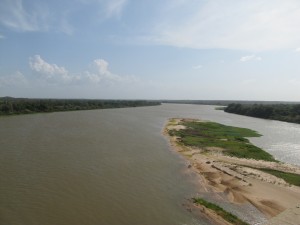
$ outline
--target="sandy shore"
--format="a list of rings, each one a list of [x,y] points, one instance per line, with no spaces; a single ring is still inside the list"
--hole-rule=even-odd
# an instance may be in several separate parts
[[[261,171],[255,168],[264,168],[273,169],[285,172],[290,172],[300,174],[300,169],[299,167],[283,163],[262,161],[247,159],[241,159],[222,155],[222,149],[213,147],[204,149],[195,148],[184,146],[179,142],[177,137],[168,135],[169,130],[185,129],[185,127],[179,124],[182,119],[172,119],[165,127],[164,133],[169,139],[172,146],[176,151],[184,156],[189,165],[188,167],[196,172],[201,178],[204,189],[208,192],[216,193],[216,192],[226,194],[228,200],[234,204],[250,203],[254,206],[267,217],[270,222],[266,224],[276,224],[276,218],[289,218],[289,222],[284,224],[299,225],[300,223],[299,217],[295,216],[291,218],[288,216],[278,216],[282,213],[287,213],[292,210],[300,215],[300,208],[294,207],[300,204],[300,188],[286,183],[284,180],[269,174]],[[201,208],[206,215],[214,219],[217,224],[229,224],[223,221],[212,212]]]

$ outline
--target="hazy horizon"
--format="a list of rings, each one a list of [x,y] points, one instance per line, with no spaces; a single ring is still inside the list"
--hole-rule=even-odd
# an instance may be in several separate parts
[[[34,98],[134,99],[173,100],[237,100],[260,101],[299,101],[300,76],[300,2],[295,0],[268,0],[264,1],[254,0],[239,1],[235,0],[168,0],[164,1],[110,0],[77,0],[73,1],[19,0],[2,0],[0,6],[0,96]]]
[[[50,100],[85,100],[116,101],[156,101],[167,104],[181,104],[179,103],[189,104],[189,102],[191,102],[190,104],[201,104],[207,102],[225,102],[240,103],[247,102],[255,104],[260,102],[263,103],[294,103],[300,103],[300,101],[291,101],[269,100],[259,100],[251,99],[247,100],[225,99],[158,99],[136,98],[68,98],[60,97],[56,98],[48,97],[34,97],[12,96],[0,96],[0,98],[24,99],[37,99],[45,100],[49,99]],[[202,102],[200,103],[194,103],[196,102]]]

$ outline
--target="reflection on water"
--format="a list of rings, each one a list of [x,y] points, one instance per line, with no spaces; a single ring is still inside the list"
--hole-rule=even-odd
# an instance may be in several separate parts
[[[263,134],[263,138],[256,138],[252,139],[254,143],[265,148],[279,159],[296,164],[300,162],[300,125],[264,120],[229,114],[216,110],[211,106],[181,105],[166,104],[161,106],[121,109],[114,109],[29,115],[8,117],[0,117],[0,224],[19,225],[77,225],[126,224],[130,225],[141,224],[158,225],[179,224],[210,224],[204,220],[199,222],[187,211],[182,206],[184,199],[191,197],[196,191],[196,187],[192,181],[192,174],[188,176],[182,172],[186,167],[182,159],[170,151],[167,140],[161,135],[162,128],[169,117],[185,117],[216,121],[230,125],[252,128]]]

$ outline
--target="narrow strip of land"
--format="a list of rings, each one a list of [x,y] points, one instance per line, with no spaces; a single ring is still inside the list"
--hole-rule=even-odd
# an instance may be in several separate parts
[[[189,163],[189,167],[198,173],[203,181],[203,185],[208,192],[216,193],[217,192],[226,194],[228,200],[234,204],[250,203],[265,215],[269,219],[300,203],[300,187],[297,186],[300,179],[300,168],[295,166],[276,161],[270,154],[259,148],[251,144],[246,137],[259,136],[255,131],[246,129],[227,126],[220,124],[190,119],[171,119],[165,127],[165,133],[169,138],[172,145],[180,154],[184,156]],[[295,218],[294,224],[298,225],[299,218]],[[228,225],[228,221],[223,223]]]

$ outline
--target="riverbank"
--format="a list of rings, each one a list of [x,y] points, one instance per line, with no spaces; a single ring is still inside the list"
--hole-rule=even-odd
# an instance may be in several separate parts
[[[104,109],[117,108],[140,107],[145,106],[154,106],[161,105],[160,101],[137,100],[112,100],[90,99],[38,99],[20,98],[4,97],[0,97],[0,116],[20,115],[25,114],[43,113],[58,112],[70,111],[87,110]]]
[[[225,112],[230,113],[247,116],[265,119],[276,120],[280,121],[300,124],[300,104],[292,104],[294,103],[286,104],[246,104],[232,103],[225,107],[224,110]]]
[[[291,173],[300,175],[300,168],[296,166],[291,165],[275,161],[266,161],[233,157],[223,154],[224,149],[219,147],[209,146],[196,147],[184,145],[179,137],[175,135],[169,135],[174,131],[178,131],[186,129],[183,122],[200,122],[195,120],[177,119],[171,119],[165,127],[164,133],[169,139],[172,146],[177,152],[184,156],[188,163],[188,167],[193,170],[199,175],[205,190],[212,193],[222,193],[226,195],[228,200],[233,204],[238,204],[249,203],[255,207],[266,216],[266,218],[270,219],[291,208],[300,203],[300,187],[288,183],[284,180],[262,170],[264,169],[280,171],[286,173]],[[210,212],[208,216],[217,221],[221,220]],[[294,217],[294,224],[298,225],[299,217]],[[208,210],[202,210],[204,213]]]

